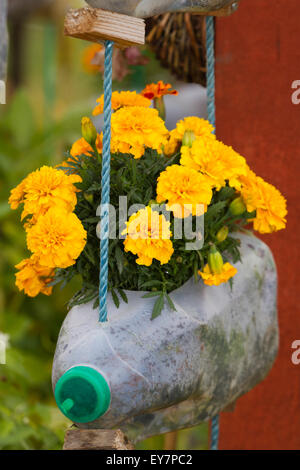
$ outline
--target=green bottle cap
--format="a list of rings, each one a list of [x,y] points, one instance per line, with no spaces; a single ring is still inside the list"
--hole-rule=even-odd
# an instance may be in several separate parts
[[[102,416],[108,409],[110,404],[111,396],[109,385],[103,376],[96,370],[87,366],[77,366],[70,369],[60,377],[55,388],[55,400],[61,412],[71,420],[80,423],[85,423],[93,421]]]

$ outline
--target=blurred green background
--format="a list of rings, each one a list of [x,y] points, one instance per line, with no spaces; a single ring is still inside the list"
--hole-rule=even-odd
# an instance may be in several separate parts
[[[51,297],[41,295],[34,299],[27,298],[15,288],[14,267],[22,258],[27,257],[24,230],[20,222],[20,211],[10,211],[7,201],[10,191],[30,172],[43,165],[54,165],[63,160],[63,153],[80,135],[80,120],[83,115],[90,115],[97,97],[102,91],[102,79],[100,74],[90,75],[83,69],[81,56],[88,44],[82,41],[63,37],[62,23],[65,0],[55,0],[47,10],[22,18],[11,18],[9,26],[11,38],[9,64],[7,105],[0,105],[0,216],[1,245],[0,270],[1,281],[0,294],[0,332],[7,334],[9,338],[5,365],[0,365],[0,449],[62,449],[64,432],[71,423],[60,413],[54,402],[51,385],[51,369],[55,346],[60,327],[67,311],[66,303],[76,288],[75,283],[62,290],[56,287]],[[208,425],[204,424],[195,428],[164,436],[158,436],[138,444],[139,449],[206,449],[208,445]],[[150,59],[146,66],[130,66],[131,72],[121,83],[114,83],[114,89],[141,89],[148,83],[160,79],[174,81],[165,70],[161,69],[149,50],[145,48],[142,53]],[[73,0],[72,6],[80,5],[80,1]]]

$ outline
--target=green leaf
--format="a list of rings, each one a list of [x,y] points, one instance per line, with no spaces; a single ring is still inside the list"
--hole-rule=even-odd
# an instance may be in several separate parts
[[[122,299],[125,303],[128,303],[128,299],[126,294],[123,289],[118,288],[117,290]]]
[[[161,291],[157,291],[155,292],[150,292],[142,296],[142,298],[149,298],[157,296],[162,294],[162,292]]]
[[[208,209],[204,216],[205,223],[206,222],[207,222],[214,218],[218,216],[222,210],[226,207],[227,203],[227,201],[220,201],[208,207]]]
[[[164,295],[162,292],[159,297],[156,301],[154,305],[154,307],[152,313],[151,320],[155,319],[157,317],[161,314],[164,304]]]
[[[227,200],[232,198],[235,193],[235,189],[231,187],[227,186],[225,186],[218,192],[217,193],[217,197],[219,201],[222,201]]]
[[[119,298],[118,297],[113,288],[112,290],[111,288],[111,292],[113,300],[117,308],[119,308],[120,304]]]
[[[171,298],[168,294],[165,294],[165,296],[169,305],[170,309],[174,311],[176,311],[176,308]]]

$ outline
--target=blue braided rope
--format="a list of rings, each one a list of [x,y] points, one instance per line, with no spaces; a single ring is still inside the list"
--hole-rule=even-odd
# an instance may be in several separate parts
[[[208,119],[214,127],[216,123],[215,108],[215,62],[214,39],[214,16],[206,16],[206,40],[207,70],[207,107]]]
[[[106,41],[105,46],[104,90],[104,126],[103,139],[102,162],[102,178],[101,207],[100,250],[100,262],[99,285],[99,321],[103,322],[107,321],[107,302],[108,280],[108,262],[109,240],[109,213],[110,191],[110,152],[111,130],[111,113],[112,77],[112,65],[113,43],[112,41]]]
[[[218,450],[219,434],[219,415],[217,415],[211,419],[211,441],[210,450]]]
[[[215,61],[214,38],[214,16],[206,16],[206,44],[207,66],[207,107],[208,119],[215,128],[216,123],[215,102]],[[211,450],[218,450],[219,432],[219,415],[212,418],[211,427]]]

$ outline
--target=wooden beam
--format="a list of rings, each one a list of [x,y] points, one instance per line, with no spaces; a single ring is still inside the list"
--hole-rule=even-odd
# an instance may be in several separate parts
[[[132,450],[135,448],[121,430],[112,430],[90,429],[85,429],[71,428],[66,432],[63,450]]]
[[[88,8],[75,9],[68,10],[65,20],[64,32],[66,36],[70,36],[97,43],[107,40],[112,40],[119,47],[126,47],[134,45],[143,45],[145,42],[145,21],[142,19],[108,11],[100,9]]]

